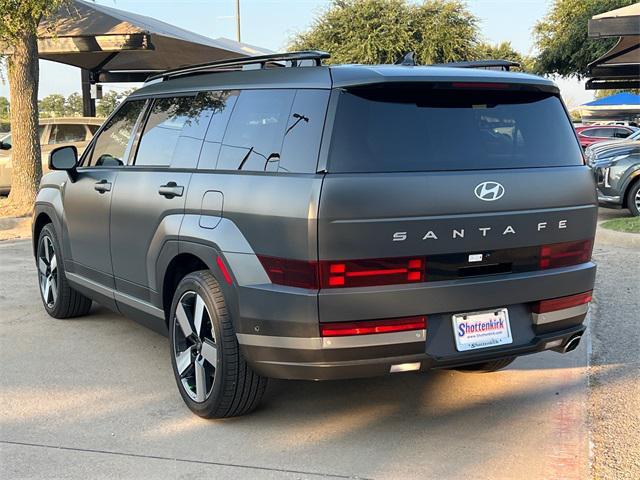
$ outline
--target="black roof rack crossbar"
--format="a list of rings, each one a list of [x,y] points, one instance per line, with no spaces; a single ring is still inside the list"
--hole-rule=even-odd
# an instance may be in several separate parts
[[[164,72],[151,76],[146,80],[149,81],[160,79],[165,80],[171,78],[199,73],[217,69],[224,69],[228,70],[237,67],[241,67],[249,65],[257,65],[262,68],[269,63],[281,62],[286,61],[291,62],[292,66],[298,66],[300,61],[307,60],[313,60],[316,66],[320,66],[323,59],[330,58],[330,54],[325,51],[305,51],[278,53],[256,56],[242,57],[186,66],[164,71]]]
[[[520,67],[520,63],[507,60],[477,60],[475,61],[467,61],[433,64],[429,66],[444,67],[467,68],[494,69],[499,69],[509,71],[511,67]]]

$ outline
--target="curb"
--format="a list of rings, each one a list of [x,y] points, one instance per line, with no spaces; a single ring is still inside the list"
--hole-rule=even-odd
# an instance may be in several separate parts
[[[2,217],[0,220],[0,241],[13,240],[26,239],[31,237],[31,217]]]
[[[595,239],[596,244],[609,245],[640,250],[640,234],[620,232],[603,228],[601,225],[602,222],[598,222],[598,226]]]

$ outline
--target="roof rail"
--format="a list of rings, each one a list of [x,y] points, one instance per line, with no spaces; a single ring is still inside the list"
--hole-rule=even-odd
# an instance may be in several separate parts
[[[510,67],[520,67],[520,63],[507,60],[478,60],[474,61],[465,61],[434,64],[429,66],[443,67],[470,68],[488,69],[510,71]]]
[[[316,66],[320,66],[323,59],[331,58],[328,52],[310,50],[312,51],[305,51],[278,53],[256,56],[242,57],[186,66],[164,71],[164,72],[151,76],[147,80],[147,82],[155,80],[167,80],[172,78],[210,71],[219,69],[230,70],[241,68],[247,66],[256,65],[260,68],[264,68],[269,63],[277,64],[277,62],[291,62],[290,66],[294,67],[299,66],[301,61],[308,60],[313,60]]]

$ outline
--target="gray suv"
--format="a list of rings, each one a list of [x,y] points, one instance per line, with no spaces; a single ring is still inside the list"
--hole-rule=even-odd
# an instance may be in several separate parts
[[[494,372],[518,356],[548,350],[568,352],[579,344],[597,269],[590,258],[598,213],[595,184],[555,84],[532,75],[457,66],[361,65],[322,66],[323,52],[299,52],[203,65],[165,72],[131,95],[103,125],[79,160],[73,147],[63,147],[50,154],[51,172],[43,178],[34,213],[33,244],[44,308],[55,319],[88,314],[93,300],[169,336],[172,366],[180,394],[192,412],[207,418],[242,415],[257,407],[269,378],[319,380],[370,376],[443,368]]]

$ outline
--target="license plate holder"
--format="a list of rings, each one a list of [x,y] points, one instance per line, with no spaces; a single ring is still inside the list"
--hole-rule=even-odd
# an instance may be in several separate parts
[[[510,326],[508,308],[499,308],[490,310],[474,312],[462,313],[452,315],[453,332],[457,351],[466,351],[494,347],[513,343],[512,335]]]

